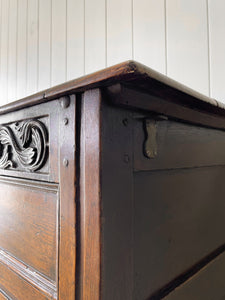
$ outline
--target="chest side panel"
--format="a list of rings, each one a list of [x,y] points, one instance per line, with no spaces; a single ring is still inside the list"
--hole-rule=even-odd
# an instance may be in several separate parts
[[[76,248],[75,241],[75,120],[75,96],[70,96],[27,108],[4,115],[0,117],[0,230],[1,234],[0,243],[0,288],[3,292],[4,297],[15,299],[75,299],[75,252]]]

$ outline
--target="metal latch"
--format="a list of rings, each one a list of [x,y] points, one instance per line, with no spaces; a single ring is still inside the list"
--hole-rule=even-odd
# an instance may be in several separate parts
[[[146,135],[146,138],[144,142],[144,154],[147,158],[151,159],[156,157],[157,155],[157,125],[156,120],[152,119],[144,119],[144,127]]]

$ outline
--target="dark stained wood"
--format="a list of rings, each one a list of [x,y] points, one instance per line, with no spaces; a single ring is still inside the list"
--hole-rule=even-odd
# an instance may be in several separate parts
[[[13,111],[45,102],[67,94],[81,92],[98,87],[102,87],[109,86],[123,82],[129,84],[134,88],[145,91],[149,94],[165,99],[172,111],[175,103],[188,107],[194,114],[195,108],[210,115],[213,114],[219,116],[225,116],[224,105],[215,100],[198,93],[187,87],[151,69],[135,61],[128,61],[123,63],[122,63],[94,73],[68,82],[38,93],[13,103],[8,104],[0,108],[0,114],[4,114]],[[139,99],[134,106],[138,108],[142,105],[141,101]],[[151,108],[146,108],[146,105],[143,103],[143,109],[147,109],[150,110]],[[212,121],[208,120],[210,126],[212,125]],[[216,128],[218,122],[214,119]]]
[[[101,142],[102,156],[101,162],[102,208],[102,263],[101,267],[102,271],[101,281],[102,291],[102,299],[113,300],[133,299],[133,292],[134,284],[133,275],[134,269],[133,262],[134,264],[133,250],[134,236],[133,232],[134,228],[133,209],[134,209],[133,180],[133,155],[132,150],[133,146],[132,139],[133,125],[132,112],[112,107],[104,103],[102,107],[102,127],[101,132],[102,138]]]
[[[100,242],[101,236],[101,222],[100,217],[101,211],[100,192],[100,125],[100,119],[101,99],[100,90],[94,90],[85,92],[83,96],[81,110],[81,133],[80,174],[80,254],[80,284],[79,299],[85,299],[96,300],[101,299],[100,293],[101,263],[101,247]]]
[[[57,219],[57,205],[58,199],[57,190],[57,186],[53,185],[47,186],[48,190],[45,192],[46,184],[33,184],[25,181],[8,179],[9,180],[0,180],[0,215],[1,249],[12,255],[25,263],[28,267],[32,267],[52,280],[56,282],[56,253]]]
[[[224,281],[225,259],[225,254],[223,253],[198,273],[190,279],[185,284],[180,286],[163,299],[168,300],[200,300],[200,299],[209,300],[215,299],[220,300],[225,300],[225,294],[224,288],[225,284]]]
[[[211,129],[173,121],[161,119],[156,117],[156,135],[157,153],[154,159],[150,159],[143,155],[143,146],[147,136],[144,129],[145,118],[148,118],[146,115],[141,116],[137,114],[133,116],[135,120],[134,127],[134,169],[137,171],[183,168],[193,168],[206,166],[221,165],[225,165],[225,157],[224,153],[225,145],[225,131]],[[155,119],[149,115],[149,120]]]
[[[207,299],[208,295],[221,299],[225,293],[221,278],[225,276],[224,261],[225,238],[223,231],[225,224],[224,180],[225,174],[225,107],[216,101],[191,90],[136,62],[129,61],[52,88],[0,108],[0,299],[112,300],[129,300],[160,299],[165,296],[175,300],[191,299],[190,292],[199,300]],[[147,118],[150,122],[148,143],[146,144],[146,130],[143,125]],[[153,149],[147,153],[144,145]],[[210,287],[209,280],[216,283]],[[203,291],[204,284],[208,288]]]
[[[184,120],[195,124],[207,126],[216,128],[225,129],[225,123],[223,113],[220,114],[216,109],[218,107],[211,105],[210,109],[204,107],[204,105],[208,106],[208,102],[194,102],[193,104],[194,99],[189,99],[189,102],[185,103],[182,102],[183,97],[174,97],[174,94],[167,100],[167,95],[163,96],[163,93],[160,95],[148,92],[144,89],[140,90],[136,89],[132,85],[130,86],[122,84],[118,84],[105,89],[105,97],[107,98],[116,105],[123,106],[137,111],[138,110],[153,112],[158,114],[167,116],[171,117],[175,119]]]
[[[225,187],[223,183],[223,179],[225,175],[225,167],[210,167],[206,168],[151,172],[139,172],[135,173],[134,182],[135,206],[135,238],[134,242],[135,276],[135,299],[145,299],[171,281],[180,274],[184,272],[214,250],[224,244],[224,231],[225,221],[224,214],[225,204],[224,199]]]

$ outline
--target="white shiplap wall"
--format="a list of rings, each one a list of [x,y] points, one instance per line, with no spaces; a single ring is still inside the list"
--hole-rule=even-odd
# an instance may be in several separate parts
[[[0,105],[4,104],[52,86],[128,59],[134,59],[151,67],[200,92],[225,102],[225,86],[223,82],[225,77],[225,0],[0,0]]]

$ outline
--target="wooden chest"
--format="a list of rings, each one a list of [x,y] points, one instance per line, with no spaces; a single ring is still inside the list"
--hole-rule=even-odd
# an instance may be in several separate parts
[[[102,300],[151,300],[155,299],[176,300],[225,300],[225,238],[223,230],[225,226],[225,131],[225,111],[223,105],[214,100],[197,93],[136,62],[129,61],[55,87],[0,108],[0,299],[48,299],[71,300],[79,299]]]

